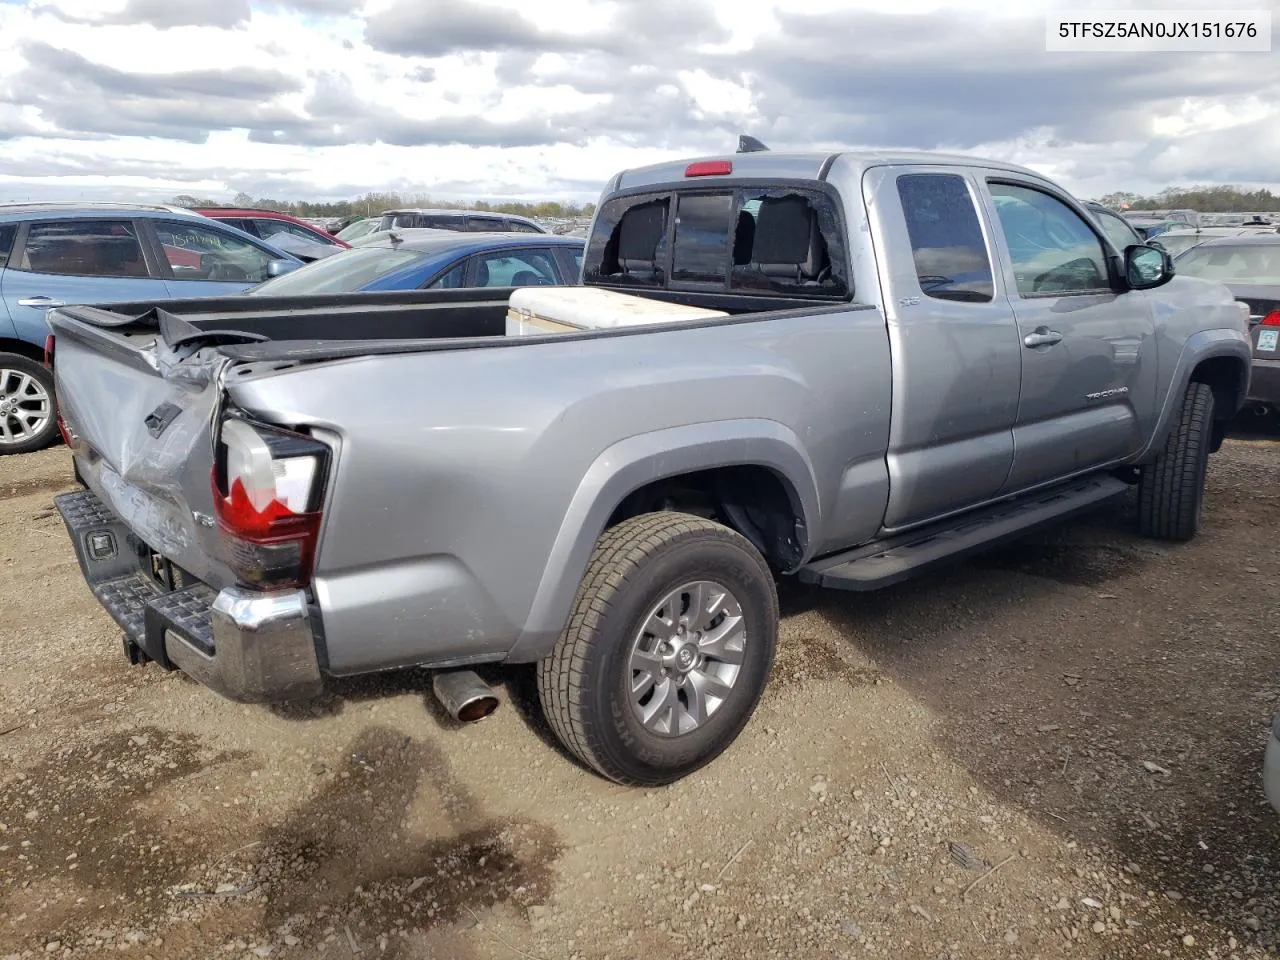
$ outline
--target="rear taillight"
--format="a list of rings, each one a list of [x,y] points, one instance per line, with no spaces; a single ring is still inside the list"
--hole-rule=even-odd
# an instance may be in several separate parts
[[[53,365],[55,345],[55,336],[51,334],[46,337],[44,345],[43,362],[46,368],[51,370]]]
[[[302,586],[309,580],[321,521],[321,504],[330,455],[329,447],[305,435],[230,418],[222,423],[213,477],[214,503],[222,539],[222,558],[244,584],[256,586]]]
[[[1280,327],[1280,310],[1273,310],[1265,316],[1261,322],[1261,326]]]

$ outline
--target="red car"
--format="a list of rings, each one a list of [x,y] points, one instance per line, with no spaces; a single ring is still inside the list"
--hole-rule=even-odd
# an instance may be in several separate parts
[[[347,243],[293,216],[273,211],[224,207],[194,208],[197,213],[212,218],[250,234],[304,259],[317,259],[350,247]],[[307,243],[318,246],[308,249]]]

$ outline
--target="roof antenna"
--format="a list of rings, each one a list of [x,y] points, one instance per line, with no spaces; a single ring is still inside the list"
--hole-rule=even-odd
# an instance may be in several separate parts
[[[770,149],[756,138],[745,134],[740,136],[737,151],[739,153],[760,152],[767,151]]]

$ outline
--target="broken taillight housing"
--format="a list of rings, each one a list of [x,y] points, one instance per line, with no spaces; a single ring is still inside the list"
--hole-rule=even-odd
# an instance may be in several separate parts
[[[213,493],[223,559],[242,583],[252,586],[304,586],[310,578],[322,515],[321,506],[331,453],[326,445],[303,434],[232,418],[222,422],[213,474]]]

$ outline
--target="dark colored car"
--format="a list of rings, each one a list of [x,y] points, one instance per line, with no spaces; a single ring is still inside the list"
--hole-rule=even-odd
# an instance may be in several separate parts
[[[215,207],[196,208],[194,212],[230,225],[305,260],[315,260],[348,248],[349,244],[327,232],[290,215],[268,210]]]
[[[249,290],[249,294],[274,296],[471,287],[504,287],[576,284],[580,276],[585,240],[548,235],[466,234],[425,230],[416,233],[408,230],[399,241],[390,238],[348,250],[330,258],[307,265],[286,276],[277,277]]]
[[[1174,258],[1175,269],[1180,274],[1218,281],[1227,286],[1235,297],[1249,306],[1253,348],[1252,375],[1248,400],[1273,411],[1280,410],[1280,270],[1280,234],[1255,234],[1207,239]]]

